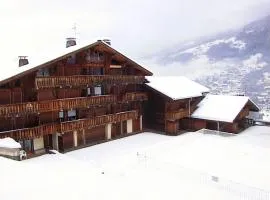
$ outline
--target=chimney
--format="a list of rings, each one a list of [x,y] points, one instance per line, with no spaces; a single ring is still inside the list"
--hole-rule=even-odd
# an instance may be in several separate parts
[[[103,39],[103,43],[104,42],[107,44],[111,46],[111,40],[109,39]]]
[[[110,39],[106,39],[100,40],[100,39],[96,41],[101,42],[103,42],[111,46],[111,40]]]
[[[66,48],[73,46],[77,45],[76,44],[76,38],[66,38]]]
[[[29,62],[27,56],[19,56],[19,67],[29,64]]]

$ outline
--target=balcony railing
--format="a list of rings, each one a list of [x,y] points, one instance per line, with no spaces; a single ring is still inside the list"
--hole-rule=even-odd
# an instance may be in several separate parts
[[[36,85],[36,89],[49,88],[53,88],[72,87],[85,87],[90,85],[105,84],[140,84],[144,83],[146,77],[142,76],[138,76],[118,75],[79,75],[77,76],[69,76],[47,77],[37,77],[35,80]]]
[[[131,119],[134,119],[138,117],[138,111],[134,110],[130,111],[113,114],[106,115],[100,116],[93,118],[83,119],[66,122],[58,123],[47,124],[36,127],[14,130],[2,132],[0,132],[0,138],[9,137],[11,137],[18,140],[25,139],[31,139],[41,137],[45,135],[56,133],[61,133],[69,131],[82,129],[87,128],[92,128],[98,126],[105,125],[105,124],[118,122]]]
[[[138,111],[134,111],[136,110],[133,111],[123,112],[115,114],[106,115],[100,116],[94,118],[84,119],[66,122],[61,123],[61,132],[65,132],[74,130],[78,130],[86,128],[90,128],[103,125],[110,123],[114,123],[130,119],[134,119],[138,117]]]
[[[73,67],[80,68],[95,67],[104,67],[104,60],[98,60],[96,61],[92,61],[88,63],[80,64],[67,64],[66,68],[67,67],[68,68]]]
[[[124,95],[122,100],[125,102],[130,101],[147,101],[148,99],[147,93],[141,92],[134,92],[130,93],[127,93]]]
[[[0,105],[0,116],[11,116],[15,114],[40,113],[45,112],[56,111],[65,110],[69,110],[75,108],[85,108],[96,105],[101,105],[115,103],[117,99],[116,96],[112,95],[103,95],[101,96],[85,97],[71,98],[63,99],[51,100],[36,102],[32,102],[13,104]]]
[[[58,131],[60,128],[60,124],[54,123],[56,124],[50,124],[42,125],[37,127],[20,129],[8,131],[2,132],[0,132],[0,138],[11,137],[17,140],[25,139],[29,139],[38,138],[49,134],[58,132]]]
[[[189,117],[195,110],[197,107],[197,105],[193,105],[190,107],[190,111],[187,107],[187,109],[181,109],[177,111],[167,112],[165,115],[166,120],[173,121],[185,118],[185,117]]]

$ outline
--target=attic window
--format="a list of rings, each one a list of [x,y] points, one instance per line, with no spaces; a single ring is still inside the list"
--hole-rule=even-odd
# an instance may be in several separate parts
[[[67,64],[75,64],[76,62],[76,56],[77,55],[73,54],[72,55],[68,57],[67,62]]]
[[[49,69],[47,68],[42,68],[44,69],[39,69],[37,73],[37,76],[46,77],[46,76],[50,76]]]

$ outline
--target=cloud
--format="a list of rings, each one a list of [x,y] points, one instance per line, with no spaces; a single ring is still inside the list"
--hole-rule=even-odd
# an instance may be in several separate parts
[[[105,37],[111,38],[113,46],[136,58],[165,48],[179,42],[206,35],[234,28],[263,15],[268,11],[264,8],[270,4],[268,0],[226,0],[170,0],[166,1],[142,0],[135,1],[131,0],[117,0],[113,1],[107,0],[92,1],[82,0],[73,1],[55,0],[40,1],[32,0],[8,0],[1,2],[0,13],[1,38],[5,38],[2,42],[2,48],[8,50],[8,54],[17,53],[11,50],[27,52],[39,51],[49,44],[61,45],[65,38],[73,34],[71,27],[76,21],[78,29],[78,36],[81,41],[87,41],[98,38]]]

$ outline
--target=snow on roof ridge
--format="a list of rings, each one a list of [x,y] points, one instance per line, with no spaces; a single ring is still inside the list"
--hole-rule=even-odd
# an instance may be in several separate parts
[[[203,93],[209,92],[209,89],[202,85],[184,76],[150,76],[152,77],[147,77],[148,81],[147,85],[152,88],[169,97],[174,100],[183,99],[201,96],[203,95]],[[179,87],[181,85],[184,87]]]

